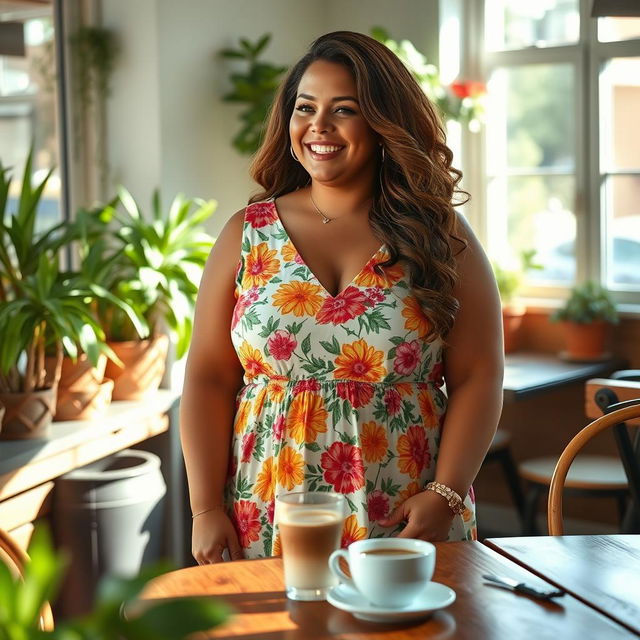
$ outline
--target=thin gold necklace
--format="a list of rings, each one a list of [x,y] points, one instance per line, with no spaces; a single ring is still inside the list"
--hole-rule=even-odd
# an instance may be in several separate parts
[[[325,215],[319,208],[316,204],[310,192],[310,198],[313,205],[316,211],[322,218],[323,224],[326,224],[332,221],[333,219]]]

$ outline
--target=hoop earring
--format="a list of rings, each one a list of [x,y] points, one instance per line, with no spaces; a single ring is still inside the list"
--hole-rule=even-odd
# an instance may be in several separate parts
[[[296,162],[300,162],[296,155],[295,154],[292,144],[290,146],[290,151],[291,155]]]

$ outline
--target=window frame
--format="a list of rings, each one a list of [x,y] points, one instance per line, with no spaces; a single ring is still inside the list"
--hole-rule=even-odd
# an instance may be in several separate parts
[[[591,279],[605,284],[606,240],[604,199],[605,168],[601,166],[600,149],[600,71],[611,58],[640,57],[640,38],[611,42],[599,42],[597,38],[597,18],[590,18],[591,0],[579,0],[580,22],[579,41],[574,44],[499,51],[485,51],[484,32],[485,1],[466,0],[463,4],[463,27],[468,35],[466,51],[462,55],[464,73],[470,77],[488,79],[493,70],[533,64],[548,64],[561,63],[573,65],[575,75],[575,115],[576,121],[575,162],[576,194],[574,208],[576,223],[576,284]],[[491,227],[487,203],[488,177],[486,129],[479,134],[465,133],[463,140],[465,181],[466,188],[475,196],[465,211],[485,248],[490,246],[489,231]],[[521,296],[534,306],[556,306],[568,296],[569,286],[554,285],[526,285]],[[622,287],[610,291],[622,310],[640,312],[640,290],[626,290]],[[632,171],[621,171],[622,174],[636,174]]]

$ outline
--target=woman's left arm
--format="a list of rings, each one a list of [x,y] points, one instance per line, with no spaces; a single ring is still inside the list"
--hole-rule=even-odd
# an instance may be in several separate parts
[[[479,242],[464,219],[459,215],[458,232],[469,244],[457,257],[458,282],[454,293],[460,305],[453,327],[446,339],[444,358],[444,373],[448,398],[448,405],[438,455],[435,480],[454,490],[464,499],[480,468],[493,437],[501,414],[503,393],[502,386],[504,361],[500,299],[490,264]],[[405,519],[408,524],[399,536],[433,540],[446,540],[453,516],[445,498],[432,491],[425,491],[405,501],[383,526],[391,526]]]

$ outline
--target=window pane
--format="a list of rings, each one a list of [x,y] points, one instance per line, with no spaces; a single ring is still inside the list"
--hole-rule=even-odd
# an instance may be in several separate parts
[[[531,282],[572,283],[575,279],[575,250],[576,222],[574,213],[575,191],[575,178],[571,176],[512,176],[507,178],[494,178],[489,185],[489,210],[491,218],[492,255],[504,263],[514,259],[523,251],[534,249],[536,253],[535,261],[543,266],[543,270],[530,272],[527,277]],[[495,242],[499,237],[502,241],[501,246]]]
[[[579,0],[486,0],[485,29],[486,46],[490,50],[519,49],[533,46],[540,47],[563,45],[577,42],[579,37]]]
[[[610,60],[601,73],[601,119],[601,165],[604,171],[632,169],[640,169],[640,129],[638,125],[638,114],[640,114],[640,58],[619,58]]]
[[[21,22],[24,26],[25,56],[0,55],[0,160],[5,167],[11,167],[12,182],[7,209],[8,214],[15,211],[21,188],[22,171],[32,140],[34,145],[33,172],[32,180],[40,182],[50,168],[59,166],[56,81],[53,17],[51,5],[38,5],[35,9],[32,3],[13,2],[8,5],[12,12],[0,10],[0,21]],[[46,227],[60,220],[60,180],[57,168],[48,183],[38,213],[38,227]]]
[[[598,39],[602,42],[607,42],[637,38],[640,38],[640,18],[634,17],[607,17],[598,19]]]
[[[604,206],[607,232],[606,253],[607,281],[610,286],[614,285],[630,286],[636,289],[640,284],[640,175],[629,175],[625,176],[610,176],[606,179],[604,191]]]
[[[575,122],[574,71],[572,66],[567,64],[551,65],[526,65],[497,71],[492,74],[488,87],[487,122],[487,137],[489,150],[488,167],[490,173],[500,173],[506,166],[510,169],[517,168],[548,168],[557,171],[572,172],[575,164]]]

